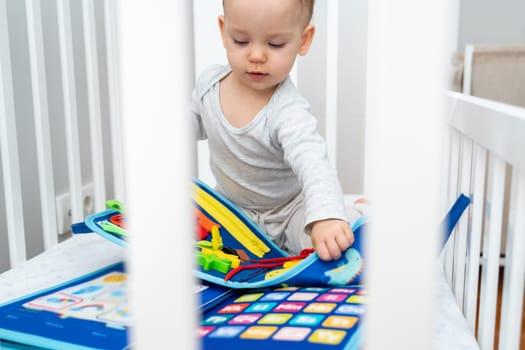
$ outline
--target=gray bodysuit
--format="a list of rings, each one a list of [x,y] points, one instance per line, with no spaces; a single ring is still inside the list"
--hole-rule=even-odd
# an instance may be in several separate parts
[[[192,108],[197,139],[208,139],[211,169],[217,181],[217,190],[238,206],[266,232],[275,243],[292,254],[297,254],[303,249],[312,246],[309,234],[312,223],[319,220],[333,218],[349,221],[345,208],[342,190],[335,171],[328,161],[325,142],[317,130],[317,121],[309,110],[309,104],[299,93],[289,78],[279,85],[269,101],[248,125],[241,128],[232,127],[223,114],[219,97],[219,81],[232,71],[229,66],[212,66],[203,72],[198,80],[192,96]]]

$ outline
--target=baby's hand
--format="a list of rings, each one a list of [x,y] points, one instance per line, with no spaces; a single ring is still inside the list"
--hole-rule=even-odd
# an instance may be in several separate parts
[[[311,235],[312,244],[320,259],[326,261],[338,259],[341,255],[341,252],[345,250],[353,244],[354,240],[354,235],[346,221],[335,219],[328,219],[314,222],[312,226]]]

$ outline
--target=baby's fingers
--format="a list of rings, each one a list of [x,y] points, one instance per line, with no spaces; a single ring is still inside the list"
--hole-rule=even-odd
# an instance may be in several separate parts
[[[340,251],[343,251],[350,247],[353,242],[353,238],[352,241],[348,236],[344,234],[340,234],[335,237],[335,241],[336,241]]]
[[[324,261],[328,261],[331,260],[330,255],[330,254],[326,245],[324,242],[320,242],[320,243],[314,245],[315,250],[317,253],[320,259]]]
[[[353,245],[355,238],[353,232],[348,228],[349,229],[345,229],[345,236],[348,238],[349,242],[349,246]]]
[[[334,260],[340,258],[342,249],[340,247],[338,242],[337,241],[337,237],[333,237],[335,238],[326,241],[326,245],[329,255],[329,259],[327,260]]]

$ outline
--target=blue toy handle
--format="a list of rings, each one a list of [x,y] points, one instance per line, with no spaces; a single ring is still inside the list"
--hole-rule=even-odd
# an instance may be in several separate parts
[[[90,233],[94,232],[83,222],[80,222],[71,225],[71,229],[73,234],[82,234]]]
[[[467,196],[461,193],[443,220],[440,225],[444,233],[444,236],[442,244],[441,249],[445,246],[455,226],[459,220],[461,216],[470,203],[471,201]]]

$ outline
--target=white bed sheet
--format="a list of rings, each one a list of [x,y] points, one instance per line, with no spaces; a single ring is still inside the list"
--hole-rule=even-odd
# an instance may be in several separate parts
[[[28,294],[36,292],[70,280],[125,259],[123,248],[107,240],[96,234],[84,234],[74,236],[29,260],[17,267],[0,274],[0,304]]]
[[[436,291],[435,295],[436,299],[436,318],[434,324],[435,349],[450,350],[463,350],[480,349],[473,333],[457,304],[456,300],[448,283],[445,278],[445,275],[440,263],[436,261]]]
[[[125,259],[125,252],[123,248],[95,234],[87,234],[72,237],[49,250],[31,259],[20,266],[0,274],[0,304],[43,289],[62,283]],[[442,269],[437,265],[438,272],[437,291],[436,295],[437,317],[435,324],[435,349],[451,350],[458,349],[479,349],[474,337],[460,311],[453,295],[444,277]]]

